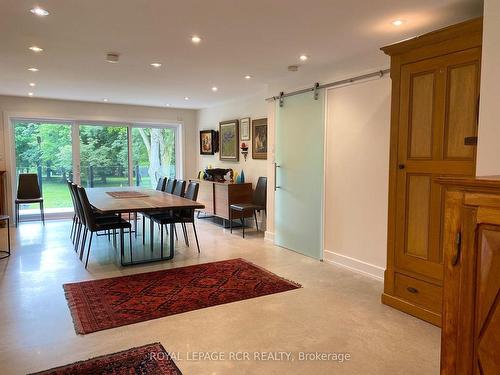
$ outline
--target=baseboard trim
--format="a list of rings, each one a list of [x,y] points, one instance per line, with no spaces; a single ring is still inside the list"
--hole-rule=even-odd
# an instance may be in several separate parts
[[[372,278],[377,280],[383,282],[384,274],[385,269],[375,265],[350,257],[327,250],[324,250],[324,257],[323,257],[325,261],[345,268]]]
[[[265,236],[264,238],[269,241],[274,242],[274,232],[270,232],[266,230],[265,232]]]

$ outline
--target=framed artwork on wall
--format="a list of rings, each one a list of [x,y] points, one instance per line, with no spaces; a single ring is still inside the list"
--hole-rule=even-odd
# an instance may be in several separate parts
[[[238,120],[232,120],[219,123],[219,157],[221,161],[239,161],[239,124]]]
[[[243,141],[249,141],[250,139],[250,118],[248,117],[246,118],[244,118],[240,119],[240,140]]]
[[[267,117],[262,119],[257,119],[252,121],[252,159],[267,159],[267,149],[268,145],[267,130]]]
[[[213,130],[202,130],[204,131],[200,131],[200,154],[203,155],[213,155],[216,151],[216,134],[217,132]]]

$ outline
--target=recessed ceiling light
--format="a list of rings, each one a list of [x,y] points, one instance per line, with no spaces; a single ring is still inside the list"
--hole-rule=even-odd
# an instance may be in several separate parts
[[[193,37],[192,35],[191,41],[196,44],[200,43],[201,42],[201,38],[198,36],[194,35]]]
[[[44,49],[37,46],[32,46],[28,48],[30,49],[30,50],[34,52],[42,52],[43,50]]]
[[[108,102],[108,99],[106,98],[103,99],[104,102]]]
[[[156,68],[158,68],[162,66],[162,64],[157,62],[153,62],[155,63],[151,63],[150,65]]]
[[[218,91],[218,89],[215,85],[214,87],[213,85],[212,90],[214,92]]]
[[[304,54],[303,54],[299,56],[299,59],[302,61],[306,61],[308,60],[308,56]]]
[[[39,70],[40,69],[33,67],[28,68],[29,71],[34,72],[38,72]]]
[[[29,86],[33,87],[37,85],[36,84],[32,82],[28,84],[30,85]]]
[[[186,101],[190,99],[190,98],[186,96],[185,98],[184,96],[184,100],[186,100]]]
[[[406,22],[405,20],[397,19],[393,21],[392,20],[392,24],[397,27],[401,26],[402,25]]]
[[[106,54],[106,61],[110,63],[118,63],[120,55],[118,54],[120,53],[110,52]]]
[[[49,15],[49,12],[42,8],[38,7],[34,7],[29,11],[36,15],[41,17]]]
[[[244,78],[248,80],[252,78],[252,76],[250,75],[245,75]]]
[[[171,106],[171,104],[167,104],[164,106],[169,107]]]
[[[35,94],[33,92],[29,92],[28,94],[29,96],[33,96]]]

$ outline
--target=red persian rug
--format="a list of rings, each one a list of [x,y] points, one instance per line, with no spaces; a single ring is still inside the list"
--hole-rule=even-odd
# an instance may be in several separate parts
[[[216,262],[183,267],[166,270],[98,280],[67,284],[63,285],[77,334],[84,334],[145,321],[194,310],[300,288],[299,284],[286,280],[241,258]]]
[[[113,375],[117,374],[124,375],[141,375],[145,374],[154,375],[183,375],[160,343],[156,343],[135,348],[112,354],[102,356],[36,373],[31,375]]]

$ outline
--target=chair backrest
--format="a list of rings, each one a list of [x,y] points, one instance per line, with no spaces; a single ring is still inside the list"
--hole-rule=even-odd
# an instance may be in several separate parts
[[[171,178],[169,178],[164,191],[167,193],[172,194],[173,194],[175,188],[176,182],[176,180]]]
[[[197,199],[199,188],[199,183],[195,182],[190,182],[186,190],[184,197],[191,200],[196,201]]]
[[[77,189],[83,215],[85,219],[85,224],[89,229],[93,229],[95,226],[95,218],[93,214],[92,206],[91,206],[84,188],[78,185]]]
[[[186,185],[186,181],[182,180],[176,180],[174,189],[173,194],[178,196],[180,197],[184,197],[185,187]]]
[[[72,182],[68,179],[66,180],[67,184],[70,194],[71,199],[72,201],[73,207],[75,214],[77,214],[77,210],[76,206],[75,197],[71,186],[72,184]]]
[[[18,186],[17,193],[17,199],[36,199],[42,197],[38,180],[38,174],[19,174]]]
[[[259,177],[255,191],[254,191],[252,203],[261,206],[266,207],[267,197],[267,177]]]
[[[78,186],[74,183],[73,182],[70,186],[74,198],[75,204],[75,209],[77,216],[81,222],[85,225],[86,223],[85,217],[80,197],[78,193]]]
[[[156,188],[157,191],[164,191],[167,179],[163,177],[162,177],[160,178],[159,179]]]

